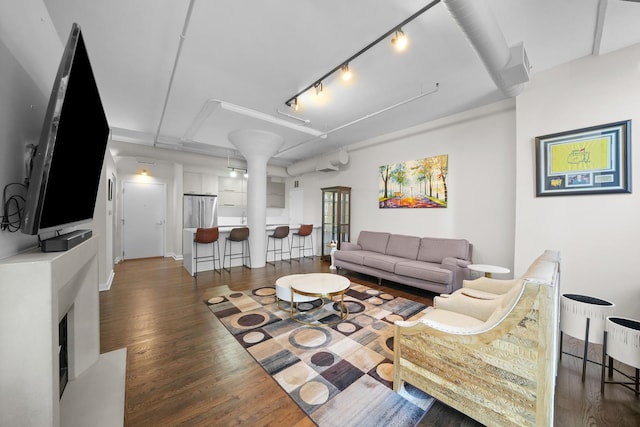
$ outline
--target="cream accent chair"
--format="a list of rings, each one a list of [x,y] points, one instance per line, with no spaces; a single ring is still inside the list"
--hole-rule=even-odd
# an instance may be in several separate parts
[[[394,329],[394,390],[398,391],[405,381],[484,424],[495,426],[534,426],[553,425],[554,394],[558,352],[559,286],[559,252],[546,251],[536,259],[521,278],[510,280],[483,278],[464,281],[462,288],[452,294],[434,298],[434,308],[416,321],[396,321]]]

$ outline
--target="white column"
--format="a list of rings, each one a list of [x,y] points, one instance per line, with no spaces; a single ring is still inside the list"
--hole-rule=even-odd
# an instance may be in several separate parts
[[[248,173],[247,190],[247,224],[250,229],[251,267],[256,268],[264,267],[266,259],[266,198],[267,176],[267,163],[271,156],[276,153],[283,143],[282,136],[270,132],[259,130],[237,130],[229,134],[229,140],[243,155],[247,162]]]

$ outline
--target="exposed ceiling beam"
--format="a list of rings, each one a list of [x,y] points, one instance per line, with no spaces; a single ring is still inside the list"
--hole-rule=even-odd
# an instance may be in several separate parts
[[[599,55],[601,50],[602,44],[602,39],[604,28],[605,19],[608,2],[608,0],[600,0],[598,6],[598,10],[596,18],[596,23],[592,51],[592,55]]]

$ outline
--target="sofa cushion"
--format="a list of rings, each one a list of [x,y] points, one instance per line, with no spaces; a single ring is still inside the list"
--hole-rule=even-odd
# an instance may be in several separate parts
[[[434,297],[434,307],[436,311],[441,310],[445,310],[467,315],[484,322],[491,317],[494,312],[502,310],[502,303],[505,296],[499,296],[499,298],[489,300],[470,297],[462,293],[457,293],[447,298]]]
[[[418,261],[411,261],[403,260],[403,261],[396,263],[394,272],[399,275],[400,275],[447,285],[451,283],[453,271],[441,268],[436,264]]]
[[[363,265],[381,270],[392,273],[396,272],[395,271],[395,267],[398,262],[407,261],[403,258],[387,255],[372,253],[372,254],[365,256],[363,261]]]
[[[375,252],[360,250],[350,251],[352,250],[339,250],[334,253],[334,259],[359,265],[364,265],[364,258],[378,254]]]
[[[420,247],[417,258],[420,261],[424,261],[436,263],[441,263],[444,257],[450,257],[464,259],[469,259],[469,242],[465,239],[453,239],[441,238],[423,237],[420,243]]]
[[[390,233],[381,232],[361,231],[358,238],[358,244],[365,250],[376,252],[383,254],[385,253],[390,234]]]
[[[469,330],[483,326],[484,322],[477,319],[471,316],[451,311],[434,309],[435,310],[428,310],[421,319],[426,319],[440,323],[445,324],[447,329],[455,328],[463,331],[465,330]]]
[[[392,234],[389,238],[386,249],[386,254],[412,260],[416,260],[420,244],[420,238],[415,236]]]

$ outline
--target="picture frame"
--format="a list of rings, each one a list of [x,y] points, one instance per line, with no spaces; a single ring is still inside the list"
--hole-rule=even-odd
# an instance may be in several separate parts
[[[378,208],[386,209],[410,208],[414,209],[427,208],[446,208],[448,204],[448,180],[449,164],[448,155],[444,154],[391,164],[382,165],[378,167]]]
[[[631,167],[630,163],[631,119],[590,127],[535,137],[536,167],[536,197],[546,196],[579,195],[611,193],[631,193]]]

